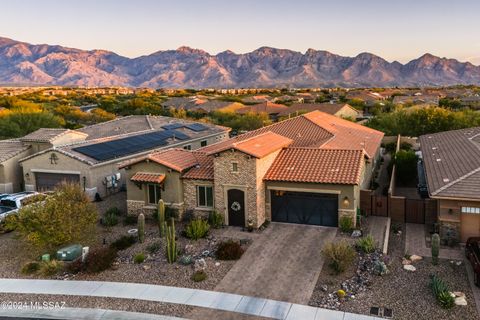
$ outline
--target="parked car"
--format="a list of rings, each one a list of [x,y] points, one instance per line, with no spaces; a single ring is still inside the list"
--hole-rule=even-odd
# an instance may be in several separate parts
[[[0,222],[4,220],[9,215],[17,213],[20,208],[32,202],[35,202],[35,198],[41,195],[40,193],[32,191],[28,191],[26,192],[21,192],[8,195],[0,198]]]
[[[467,240],[465,248],[465,253],[466,257],[470,262],[472,266],[474,274],[474,282],[476,286],[480,287],[480,237],[472,237]]]

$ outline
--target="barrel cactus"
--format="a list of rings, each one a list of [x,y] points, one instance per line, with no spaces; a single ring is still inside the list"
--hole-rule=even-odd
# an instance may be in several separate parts
[[[158,203],[157,216],[158,214],[158,222],[159,234],[161,238],[163,237],[165,232],[164,228],[165,222],[165,205],[163,200],[161,199]]]
[[[138,222],[138,239],[140,243],[143,243],[145,238],[145,217],[143,213],[141,213],[140,215],[139,213],[137,224]]]
[[[432,261],[433,264],[436,265],[438,264],[438,260],[440,243],[440,236],[436,233],[432,235],[431,245]]]

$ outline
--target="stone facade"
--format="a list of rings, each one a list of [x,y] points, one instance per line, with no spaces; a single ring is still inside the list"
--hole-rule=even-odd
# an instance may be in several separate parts
[[[151,216],[155,213],[156,209],[154,206],[145,206],[145,205],[144,201],[127,200],[127,213],[128,215],[137,216],[142,213],[147,217],[147,216]]]
[[[211,209],[205,208],[199,208],[197,205],[197,186],[213,186],[213,181],[205,180],[183,179],[184,197],[184,201],[185,211],[192,211],[193,215],[197,217],[207,218],[210,212],[214,211],[215,205],[215,196],[214,199],[214,205]]]

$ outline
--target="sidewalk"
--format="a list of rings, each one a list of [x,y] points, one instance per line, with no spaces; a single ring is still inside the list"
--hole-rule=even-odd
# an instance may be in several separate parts
[[[415,254],[426,257],[431,257],[431,249],[426,246],[425,239],[425,228],[423,224],[415,224],[407,223],[405,233],[405,252],[411,255]],[[439,258],[453,260],[463,260],[463,255],[461,250],[455,249],[445,249],[441,248],[439,254]]]
[[[86,296],[133,299],[162,302],[223,310],[274,319],[298,320],[353,320],[358,319],[367,320],[380,319],[374,317],[318,308],[273,300],[205,290],[132,283],[89,281],[36,280],[21,279],[0,279],[0,292],[6,293]]]

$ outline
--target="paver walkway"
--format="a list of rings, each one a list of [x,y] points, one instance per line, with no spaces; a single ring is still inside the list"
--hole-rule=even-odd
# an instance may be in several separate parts
[[[427,257],[431,257],[431,249],[426,246],[425,239],[425,228],[423,224],[415,224],[407,223],[405,233],[405,252],[409,254],[415,254]],[[447,249],[441,248],[439,254],[439,258],[445,259],[458,260],[463,260],[463,255],[461,250],[457,249]]]
[[[318,308],[303,305],[226,293],[194,289],[145,284],[113,282],[91,281],[37,280],[23,279],[0,279],[0,292],[5,293],[66,295],[134,299],[187,305],[192,306],[216,309],[259,316],[272,319],[299,320],[359,320],[380,319],[372,317]]]
[[[321,251],[325,243],[333,240],[337,232],[337,228],[278,223],[271,223],[269,227],[255,240],[242,257],[219,283],[214,291],[228,292],[245,295],[303,304],[307,304],[311,296],[320,273],[324,262]]]
[[[23,319],[50,319],[73,320],[187,320],[182,318],[160,315],[112,310],[100,309],[76,308],[59,308],[57,309],[0,309],[0,319],[4,317],[8,318]]]

